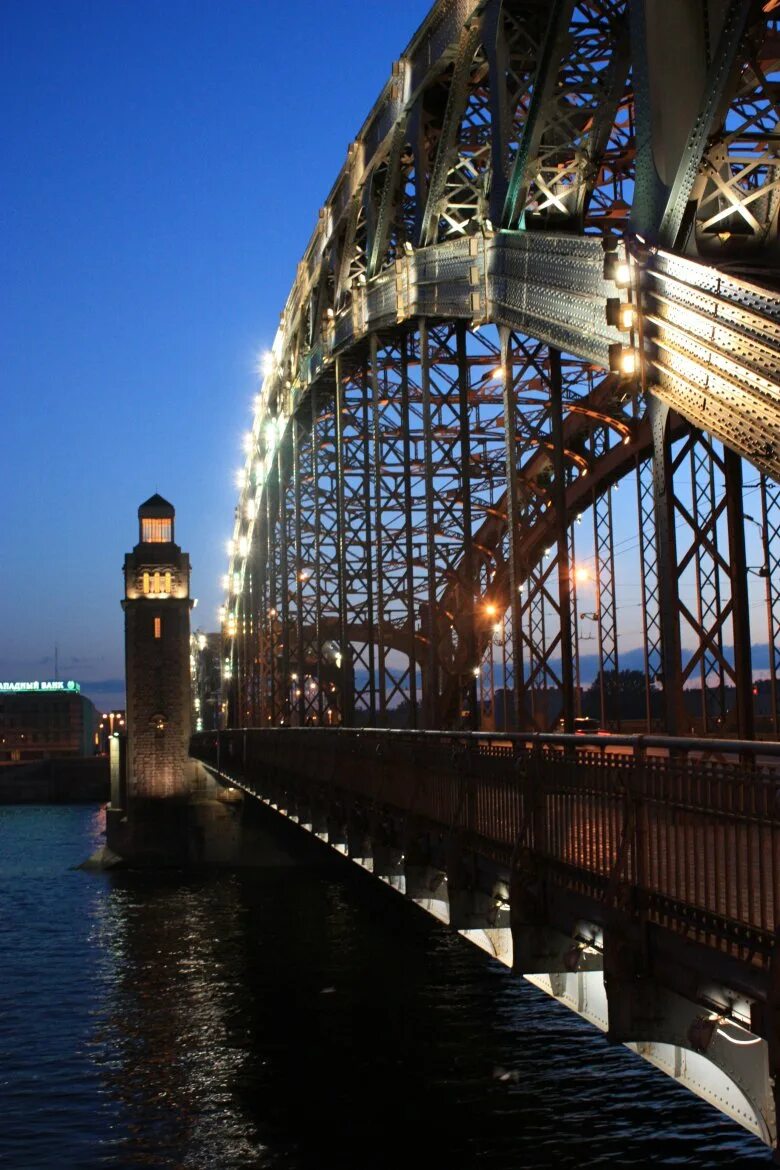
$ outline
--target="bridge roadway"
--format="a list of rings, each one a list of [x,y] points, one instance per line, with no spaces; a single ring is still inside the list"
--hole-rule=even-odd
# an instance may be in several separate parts
[[[220,781],[260,799],[397,889],[605,1029],[612,1039],[627,1043],[772,1144],[776,1141],[774,1078],[777,1070],[780,993],[775,928],[780,900],[780,744],[682,740],[653,736],[506,735],[333,729],[248,729],[195,735],[191,751]]]

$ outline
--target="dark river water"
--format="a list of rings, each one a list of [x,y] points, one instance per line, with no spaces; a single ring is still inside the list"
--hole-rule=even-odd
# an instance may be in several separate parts
[[[750,1135],[553,1001],[390,893],[344,877],[340,870],[313,868],[195,877],[87,873],[71,869],[101,843],[102,812],[95,807],[0,807],[0,1165],[18,1170],[88,1170],[99,1167],[331,1170],[422,1167],[446,1170],[661,1165],[768,1167],[770,1152]]]

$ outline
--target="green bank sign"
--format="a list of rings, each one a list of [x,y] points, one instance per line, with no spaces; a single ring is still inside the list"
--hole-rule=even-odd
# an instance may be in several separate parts
[[[80,693],[80,684],[72,680],[66,681],[36,681],[0,682],[0,694],[34,692],[61,692]]]

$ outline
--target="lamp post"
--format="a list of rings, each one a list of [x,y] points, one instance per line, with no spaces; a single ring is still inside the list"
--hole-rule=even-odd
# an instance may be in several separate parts
[[[575,680],[575,716],[582,717],[582,693],[580,655],[580,643],[581,637],[578,623],[575,619],[573,626]],[[577,609],[577,586],[585,586],[592,580],[592,574],[586,566],[572,564],[572,608],[576,617]],[[576,519],[581,522],[581,516]],[[574,547],[572,534],[572,549]],[[586,637],[581,640],[591,640]]]
[[[488,641],[489,700],[490,710],[494,730],[495,728],[495,686],[494,667],[494,637],[496,629],[500,629],[500,624],[495,622],[498,611],[496,604],[489,603],[484,606],[484,613],[486,617],[492,624],[491,636]],[[484,695],[481,699],[481,715],[485,714]]]

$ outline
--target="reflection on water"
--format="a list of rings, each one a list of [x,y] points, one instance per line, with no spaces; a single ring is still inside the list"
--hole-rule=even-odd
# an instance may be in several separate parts
[[[758,1141],[531,987],[369,880],[344,884],[339,871],[294,870],[195,878],[87,874],[68,869],[95,848],[103,822],[92,808],[0,808],[0,944],[4,958],[0,1022],[0,1165],[22,1170],[117,1167],[319,1170],[427,1165],[449,1169],[664,1164],[767,1166],[771,1156]]]

